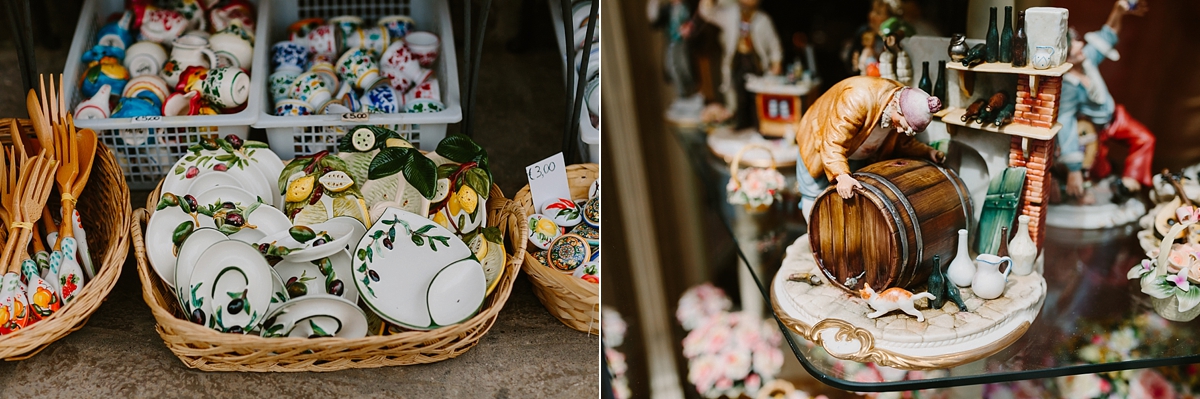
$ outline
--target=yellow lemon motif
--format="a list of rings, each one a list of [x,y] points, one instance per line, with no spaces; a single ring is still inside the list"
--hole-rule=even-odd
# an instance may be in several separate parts
[[[447,209],[449,215],[457,215],[461,208],[461,206],[458,195],[453,195],[448,198],[447,202]]]
[[[463,211],[469,214],[475,213],[478,203],[478,194],[469,186],[465,185],[460,188],[456,196],[458,197],[458,201]],[[453,211],[452,214],[456,214]]]
[[[43,308],[48,308],[51,298],[50,293],[42,287],[38,287],[36,292],[33,297],[33,301],[36,306]]]
[[[313,190],[316,177],[311,175],[307,175],[297,179],[289,184],[285,199],[289,202],[299,202],[308,199]]]
[[[434,216],[432,220],[439,225],[448,229],[450,228],[448,220],[444,211],[438,211]]]
[[[543,218],[538,221],[536,230],[543,235],[549,237],[555,237],[558,232],[558,226],[552,221],[548,219]]]
[[[390,138],[385,141],[385,145],[388,147],[413,148],[415,147],[409,142],[405,140],[398,138]]]

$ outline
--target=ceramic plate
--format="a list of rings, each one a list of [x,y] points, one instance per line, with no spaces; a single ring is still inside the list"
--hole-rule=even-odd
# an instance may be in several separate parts
[[[276,183],[283,169],[284,165],[281,159],[272,151],[268,148],[258,148],[244,147],[243,151],[251,160],[250,164],[260,173],[271,188],[272,196],[270,204],[278,205],[282,205],[282,197],[278,186]],[[252,143],[263,144],[253,141],[247,141],[247,144]]]
[[[535,214],[528,217],[529,235],[529,242],[534,246],[539,249],[545,250],[549,248],[551,242],[562,234],[562,229],[552,220],[540,214]]]
[[[247,158],[239,153],[230,153],[222,149],[215,150],[202,150],[190,153],[177,161],[163,181],[162,191],[174,193],[186,192],[198,177],[211,173],[224,173],[234,180],[238,181],[243,188],[255,196],[263,198],[263,203],[274,204],[275,200],[271,186],[268,181]]]
[[[199,318],[210,328],[224,332],[248,332],[261,322],[270,304],[273,292],[271,269],[265,258],[249,245],[236,241],[228,240],[211,245],[199,258],[190,280],[190,301],[193,306],[193,314],[198,309],[205,313]]]
[[[466,292],[481,291],[477,294],[482,296],[484,288],[482,267],[478,264],[468,246],[446,229],[419,215],[392,207],[370,228],[356,247],[353,258],[354,280],[363,301],[384,320],[412,329],[425,330],[439,327],[431,317],[430,308],[436,308],[442,322],[462,313],[457,308],[444,304],[428,305],[429,291],[434,280],[446,266],[466,261],[472,265],[469,271],[461,271],[465,267],[457,266],[439,278],[438,295],[433,299],[441,299],[451,296],[443,292],[453,286],[464,291],[458,301],[474,298]],[[471,279],[459,276],[460,273],[478,274],[477,287]]]
[[[464,259],[441,270],[433,279],[428,289],[427,300],[430,317],[436,326],[446,326],[460,323],[475,315],[482,305],[485,295],[487,282],[482,267],[473,259]]]
[[[266,237],[260,242],[273,243],[277,246],[281,246],[293,249],[285,258],[290,261],[303,262],[329,257],[344,249],[361,239],[366,230],[362,223],[355,218],[347,216],[339,216],[322,223],[316,224],[308,227],[318,234],[325,232],[333,239],[321,245],[313,246],[317,239],[311,240],[305,243],[301,243],[295,240],[287,230]]]
[[[198,176],[192,180],[191,184],[187,186],[186,192],[195,195],[217,187],[234,187],[244,189],[243,183],[227,174],[217,173],[206,173]]]
[[[591,253],[590,246],[584,238],[575,234],[568,234],[559,237],[552,243],[548,252],[547,258],[551,266],[561,271],[570,272],[581,266],[588,261]]]
[[[202,208],[204,206],[219,205],[225,202],[232,202],[236,205],[242,207],[247,207],[259,201],[258,197],[252,193],[244,189],[230,186],[212,187],[204,192],[193,193],[198,203]]]
[[[343,250],[330,257],[311,261],[294,261],[285,259],[274,266],[274,270],[278,272],[290,297],[297,297],[314,294],[328,294],[345,298],[356,303],[359,296],[357,286],[349,280],[354,277],[351,271],[351,258],[348,250]],[[323,273],[322,268],[332,268],[332,278]],[[335,281],[340,283],[340,288],[333,285]],[[340,289],[342,293],[336,293],[333,289]]]
[[[288,229],[292,226],[290,220],[278,208],[264,204],[260,205],[247,210],[249,212],[246,216],[247,223],[253,226],[265,236],[279,233]],[[250,243],[255,241],[246,241]]]
[[[368,325],[366,315],[352,302],[339,297],[328,295],[314,294],[290,300],[281,306],[278,310],[267,317],[262,329],[262,337],[303,337],[312,338],[321,337],[358,338],[366,336]]]
[[[280,274],[274,269],[271,270],[272,280],[272,294],[270,302],[268,306],[266,314],[272,314],[285,303],[291,299],[286,291],[284,281]]]
[[[176,262],[177,252],[173,241],[174,233],[183,222],[192,222],[194,228],[198,222],[199,227],[216,227],[211,218],[203,217],[194,218],[177,207],[168,207],[154,213],[147,225],[145,235],[147,256],[153,268],[159,276],[170,284],[174,284],[174,270]]]
[[[208,248],[217,243],[228,240],[226,236],[214,228],[202,228],[195,231],[184,242],[180,250],[178,259],[173,270],[172,279],[169,283],[175,289],[176,295],[185,311],[190,314],[192,309],[188,301],[189,296],[187,284],[190,280],[191,275],[199,258]],[[175,281],[184,284],[174,285]]]

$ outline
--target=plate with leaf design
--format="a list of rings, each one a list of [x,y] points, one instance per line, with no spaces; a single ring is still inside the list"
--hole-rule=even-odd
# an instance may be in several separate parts
[[[193,232],[182,245],[179,251],[179,257],[171,273],[172,279],[167,283],[175,288],[176,295],[187,314],[191,315],[192,309],[190,302],[189,286],[191,275],[199,258],[208,248],[217,243],[228,240],[228,237],[214,228],[201,228]]]
[[[180,246],[196,229],[206,227],[215,228],[212,218],[194,214],[185,213],[181,207],[168,207],[155,212],[150,219],[146,227],[145,242],[148,260],[157,274],[174,287],[174,271]]]
[[[352,302],[356,302],[359,296],[357,288],[350,280],[354,276],[351,272],[351,257],[348,250],[342,250],[331,256],[311,261],[294,261],[286,258],[275,265],[274,269],[282,278],[284,287],[291,299],[314,294],[328,294],[344,298]]]
[[[273,294],[271,268],[264,257],[250,245],[235,240],[227,240],[211,245],[199,258],[190,280],[190,297],[194,314],[198,308],[203,314],[193,318],[212,329],[232,333],[245,333],[256,328],[263,320]]]
[[[189,147],[189,153],[178,160],[163,179],[162,191],[174,193],[187,192],[198,177],[211,173],[224,173],[233,179],[238,181],[242,187],[268,204],[274,204],[277,200],[270,183],[258,168],[242,150],[234,149],[230,142],[224,139],[203,138],[200,143]]]
[[[194,178],[185,191],[194,194],[202,193],[211,189],[219,187],[233,187],[245,189],[243,183],[230,175],[221,173],[208,173],[201,174]]]
[[[390,207],[367,232],[357,246],[353,254],[352,271],[361,299],[382,319],[410,329],[427,330],[440,327],[437,321],[447,321],[450,317],[435,319],[431,316],[430,306],[441,307],[429,304],[429,290],[438,274],[451,265],[465,261],[473,264],[473,272],[479,272],[479,285],[468,278],[456,279],[454,275],[460,267],[453,268],[451,274],[440,277],[439,291],[457,291],[472,292],[478,289],[480,297],[486,289],[482,268],[467,245],[448,230],[417,214]]]
[[[357,218],[346,216],[337,216],[327,221],[309,226],[293,226],[286,230],[265,237],[258,242],[265,243],[275,247],[288,248],[281,256],[286,259],[297,262],[303,262],[315,260],[332,256],[338,252],[347,249],[349,245],[359,240],[366,231],[365,227]]]
[[[271,315],[285,303],[291,299],[286,290],[283,278],[281,276],[275,269],[271,269],[272,279],[272,294],[269,306],[268,305],[266,314]]]
[[[268,316],[262,326],[261,335],[265,337],[303,337],[310,338],[333,337],[352,339],[366,336],[368,329],[367,316],[352,302],[340,297],[324,294],[313,294],[289,300]]]

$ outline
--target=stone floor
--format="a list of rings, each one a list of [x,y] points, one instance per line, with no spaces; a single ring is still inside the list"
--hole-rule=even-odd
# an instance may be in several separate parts
[[[0,363],[0,397],[89,397],[107,395],[122,397],[239,397],[264,395],[287,397],[595,397],[599,391],[598,338],[569,329],[551,316],[537,300],[527,279],[521,276],[495,325],[477,346],[458,358],[428,365],[320,373],[267,374],[202,372],[189,369],[168,351],[155,331],[154,320],[143,300],[131,254],[111,295],[82,329],[73,333],[26,361]],[[562,65],[558,53],[547,40],[530,40],[526,53],[511,54],[504,46],[523,24],[533,24],[535,33],[543,36],[550,26],[543,17],[521,22],[519,2],[494,2],[482,57],[476,106],[475,139],[489,151],[497,183],[509,197],[524,185],[524,166],[560,151],[563,121]],[[0,103],[0,116],[27,116],[10,28],[0,28]],[[37,37],[39,70],[48,73],[62,71],[67,45],[49,49],[41,36]],[[56,36],[69,38],[78,14],[78,8],[51,16]],[[145,193],[132,193],[135,209],[144,203]]]

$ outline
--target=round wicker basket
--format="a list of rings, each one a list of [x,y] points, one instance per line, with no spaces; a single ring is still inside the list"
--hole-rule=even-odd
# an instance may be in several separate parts
[[[484,306],[477,315],[462,323],[429,331],[414,331],[382,336],[370,336],[354,339],[332,338],[265,338],[257,336],[221,333],[190,322],[185,318],[169,287],[151,270],[147,260],[141,228],[158,202],[158,191],[151,193],[147,201],[147,209],[136,210],[132,232],[144,300],[150,307],[158,325],[157,329],[166,346],[189,367],[209,371],[289,372],[322,372],[356,368],[366,368],[433,363],[456,357],[473,347],[491,327],[508,298],[525,254],[525,242],[528,232],[519,210],[512,201],[506,199],[498,187],[493,186],[487,203],[488,225],[498,227],[504,236],[508,258],[498,286],[485,300]]]
[[[77,207],[87,234],[87,242],[91,257],[99,269],[94,277],[88,280],[74,301],[45,319],[13,333],[0,336],[0,360],[21,360],[33,356],[57,340],[82,327],[105,299],[116,283],[127,255],[130,242],[128,233],[131,220],[131,207],[128,187],[118,163],[109,149],[99,142],[88,183],[78,198]],[[0,141],[11,143],[10,119],[0,120]],[[32,127],[28,120],[19,120],[22,133],[32,137]]]
[[[541,263],[527,251],[523,269],[533,283],[535,294],[548,311],[566,325],[576,330],[599,335],[600,306],[599,301],[599,285],[575,278],[569,273],[564,273]],[[590,187],[599,175],[599,166],[595,164],[569,165],[566,170],[572,198],[586,198]],[[528,184],[517,193],[513,201],[520,207],[522,224],[531,215],[537,213]]]

